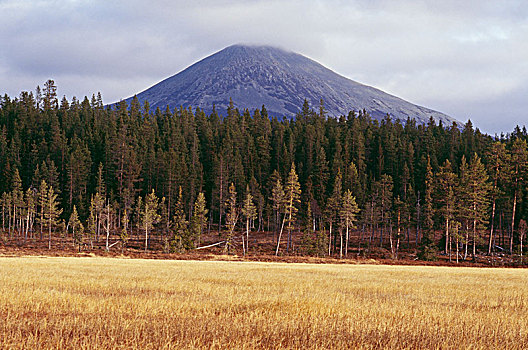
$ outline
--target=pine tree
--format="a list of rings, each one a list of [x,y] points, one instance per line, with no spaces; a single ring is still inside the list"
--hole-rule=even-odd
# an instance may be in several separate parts
[[[323,147],[320,147],[316,155],[314,181],[315,198],[319,203],[323,203],[323,199],[325,198],[326,194],[328,179],[329,175],[328,172],[328,163],[326,157],[326,153]]]
[[[31,238],[33,238],[33,226],[35,218],[37,211],[37,202],[38,198],[37,195],[37,191],[33,188],[28,188],[25,193],[25,203],[26,213],[25,236],[26,240],[30,231],[31,233]]]
[[[206,204],[204,192],[200,192],[197,197],[194,207],[193,215],[191,221],[193,236],[198,245],[200,244],[203,231],[207,223],[207,219],[208,209],[206,209]]]
[[[436,189],[438,202],[440,203],[440,209],[439,211],[445,223],[445,254],[449,254],[451,258],[450,243],[450,238],[449,233],[451,232],[450,225],[451,221],[454,219],[455,209],[455,195],[454,191],[457,180],[456,174],[453,172],[450,161],[446,160],[444,164],[436,175]]]
[[[68,228],[69,226],[72,230],[72,234],[74,245],[78,245],[78,249],[80,252],[83,239],[84,228],[79,218],[76,207],[74,204],[73,208],[72,215],[71,213],[68,223]]]
[[[105,250],[108,252],[111,246],[110,246],[109,242],[110,234],[110,230],[113,223],[114,212],[115,208],[111,204],[109,199],[107,199],[101,211],[100,216],[100,221],[106,233],[105,244]]]
[[[12,178],[11,183],[11,196],[12,214],[11,218],[12,223],[10,227],[11,227],[20,234],[21,227],[19,217],[21,217],[21,213],[23,209],[24,205],[24,193],[22,187],[22,182],[17,168],[15,168]]]
[[[489,239],[488,248],[488,254],[492,254],[493,248],[496,208],[497,200],[503,193],[500,188],[502,187],[506,179],[507,167],[509,163],[508,154],[505,147],[505,144],[501,142],[493,142],[491,150],[488,155],[489,160],[488,163],[488,171],[490,174],[493,185],[490,193],[491,195],[492,207]]]
[[[57,86],[56,86],[54,81],[50,79],[49,80],[45,82],[43,92],[44,96],[43,97],[43,107],[45,111],[49,111],[53,109],[57,109],[58,107],[57,90]]]
[[[11,195],[5,192],[3,193],[2,194],[1,200],[2,212],[2,233],[6,232],[5,231],[6,223],[6,215],[8,220],[9,220],[8,213],[11,206],[10,201],[11,201],[10,196]]]
[[[88,221],[87,222],[87,230],[88,236],[90,243],[90,248],[93,249],[93,242],[96,238],[97,224],[96,213],[94,197],[93,195],[90,202]]]
[[[97,182],[96,192],[91,201],[93,205],[93,211],[95,222],[95,238],[98,242],[102,223],[102,217],[106,199],[106,186],[104,182],[103,175],[103,166],[100,162],[98,169]]]
[[[513,254],[513,236],[515,225],[517,207],[517,203],[520,197],[520,193],[526,179],[526,175],[528,171],[528,149],[526,141],[519,138],[516,138],[513,143],[510,151],[511,157],[511,163],[512,167],[509,174],[510,186],[513,192],[512,205],[512,209],[510,237],[510,254]]]
[[[62,208],[59,208],[59,204],[57,198],[58,196],[51,185],[48,190],[47,195],[45,198],[44,217],[46,221],[48,228],[49,237],[48,244],[48,248],[51,249],[52,233],[54,227],[58,225],[58,217],[62,214],[63,210]]]
[[[40,212],[39,213],[38,221],[40,225],[40,238],[42,241],[43,237],[43,229],[46,222],[45,215],[44,215],[46,208],[46,201],[48,194],[48,190],[49,192],[48,186],[45,180],[42,180],[39,187],[38,194],[38,204]]]
[[[355,198],[352,193],[349,189],[345,191],[342,199],[342,203],[340,211],[340,217],[342,224],[345,228],[346,232],[345,245],[345,258],[348,252],[349,232],[349,228],[355,228],[356,217],[359,212],[359,209],[355,200]],[[340,257],[342,257],[342,242],[341,244],[340,253]]]
[[[309,200],[307,206],[307,211],[304,219],[303,230],[301,238],[301,247],[303,252],[309,255],[323,256],[325,254],[327,245],[326,240],[326,233],[323,231],[319,231],[315,230],[314,223],[314,219],[312,213],[311,204]]]
[[[306,216],[304,220],[302,236],[301,237],[301,247],[306,253],[310,255],[315,253],[314,251],[315,241],[313,225],[313,217],[312,213],[311,204],[308,200]]]
[[[129,222],[130,220],[129,215],[128,208],[124,207],[126,208],[123,211],[123,213],[121,221],[121,230],[119,236],[120,239],[122,243],[122,251],[127,245],[128,241],[130,237],[129,228]]]
[[[162,197],[160,202],[159,207],[160,216],[159,225],[161,229],[161,240],[163,244],[165,252],[167,252],[169,248],[169,231],[171,226],[171,222],[169,212],[168,205],[165,197]]]
[[[70,211],[74,202],[81,206],[81,212],[84,212],[84,205],[83,200],[86,196],[88,184],[88,177],[90,172],[91,160],[90,152],[86,144],[75,137],[72,142],[72,150],[68,159],[67,172],[68,203]]]
[[[387,227],[391,226],[391,216],[393,189],[393,181],[392,176],[386,174],[382,174],[381,179],[374,184],[375,189],[377,192],[377,200],[376,204],[381,224],[380,243],[380,248],[383,243],[383,234],[387,231]]]
[[[405,219],[405,215],[406,203],[401,200],[399,195],[394,199],[394,203],[393,205],[395,218],[396,228],[396,234],[390,234],[390,241],[392,257],[393,259],[397,259],[399,250],[400,242],[402,235],[402,225]],[[393,239],[393,235],[397,242],[394,244]]]
[[[274,214],[275,227],[274,234],[274,238],[276,237],[280,220],[280,216],[282,211],[284,207],[285,195],[283,187],[280,176],[275,169],[272,175],[272,179],[275,179],[271,193],[270,201],[272,202],[272,206]]]
[[[332,236],[333,230],[333,224],[338,221],[339,213],[339,209],[341,205],[342,201],[342,179],[341,172],[339,169],[334,182],[333,191],[331,197],[328,199],[326,208],[325,213],[326,218],[329,224],[329,233],[328,244],[329,242],[328,251],[328,255],[331,255]]]
[[[519,226],[518,229],[519,233],[520,251],[520,256],[522,265],[524,263],[523,258],[523,242],[525,238],[526,233],[528,229],[528,226],[525,220],[523,219],[522,218],[519,222]]]
[[[159,220],[160,216],[158,212],[159,202],[158,198],[153,189],[146,197],[142,212],[141,221],[145,234],[145,252],[148,250],[149,232],[153,227]]]
[[[226,241],[225,250],[229,253],[233,244],[233,240],[234,238],[236,225],[239,217],[238,209],[236,205],[236,201],[237,193],[235,187],[233,183],[229,187],[228,194],[228,198],[225,205],[227,209],[226,219],[226,223],[228,230],[226,234]]]
[[[172,226],[173,236],[171,245],[171,249],[174,251],[180,252],[184,250],[190,249],[194,246],[193,244],[193,240],[189,231],[188,222],[185,215],[184,210],[183,195],[181,186],[179,189],[178,198],[174,208],[174,214],[172,222]]]
[[[246,220],[246,242],[244,250],[244,254],[249,251],[249,240],[250,222],[257,217],[257,213],[256,208],[253,202],[253,197],[250,192],[249,185],[247,185],[246,190],[246,196],[242,208],[242,214]]]
[[[470,183],[469,166],[464,155],[462,156],[459,171],[459,179],[457,187],[456,203],[457,209],[457,219],[460,223],[460,227],[458,233],[460,237],[460,241],[464,246],[464,260],[467,258],[469,241],[469,237],[471,217],[471,205],[469,185]]]
[[[489,206],[489,199],[488,197],[491,186],[488,181],[488,176],[484,166],[481,162],[480,157],[475,153],[470,163],[468,175],[468,192],[470,220],[472,224],[473,256],[474,261],[476,257],[476,247],[480,232],[487,223],[487,218]]]
[[[433,217],[434,215],[432,195],[433,191],[433,174],[430,159],[431,158],[427,157],[426,173],[425,180],[425,187],[423,211],[423,234],[418,257],[422,260],[436,260],[436,249],[434,243],[434,224]]]
[[[288,236],[288,240],[287,251],[288,253],[290,248],[291,242],[291,232],[296,219],[296,215],[298,211],[298,207],[300,203],[301,190],[294,164],[293,162],[291,168],[286,184],[285,189],[284,213],[285,212],[284,218],[280,234],[279,235],[276,251],[276,255],[278,255],[280,242],[283,229],[285,223],[287,222]]]

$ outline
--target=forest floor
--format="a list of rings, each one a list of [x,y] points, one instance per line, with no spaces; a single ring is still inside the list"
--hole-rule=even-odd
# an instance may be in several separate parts
[[[300,236],[293,236],[290,250],[288,253],[285,239],[281,243],[279,255],[275,256],[276,239],[272,233],[252,233],[249,240],[250,244],[248,252],[244,256],[240,235],[235,241],[230,252],[225,251],[225,243],[203,249],[195,249],[178,253],[164,251],[159,237],[149,242],[149,251],[144,251],[144,239],[139,235],[133,235],[129,240],[125,248],[120,242],[106,251],[104,236],[91,244],[86,243],[80,248],[74,247],[71,237],[52,238],[52,248],[48,250],[48,239],[25,239],[14,236],[10,238],[4,234],[0,240],[0,256],[40,256],[87,257],[91,256],[177,260],[255,261],[268,262],[306,263],[325,264],[381,264],[386,265],[441,266],[496,267],[518,267],[527,266],[528,259],[524,258],[524,264],[521,264],[521,257],[498,252],[490,256],[478,250],[474,260],[470,252],[464,260],[462,252],[457,263],[454,251],[451,257],[440,252],[440,247],[435,261],[423,261],[418,259],[415,241],[406,241],[401,243],[397,259],[392,257],[389,242],[385,242],[380,248],[379,239],[368,248],[368,240],[360,240],[359,234],[350,237],[348,256],[339,257],[339,246],[332,250],[332,255],[314,256],[303,254],[299,248]],[[203,235],[199,246],[205,246],[224,241],[216,232]],[[109,237],[110,244],[118,242],[118,237]]]

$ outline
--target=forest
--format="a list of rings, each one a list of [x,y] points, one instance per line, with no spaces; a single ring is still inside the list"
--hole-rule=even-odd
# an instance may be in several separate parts
[[[371,119],[366,111],[352,112],[339,118],[326,117],[323,99],[318,106],[310,106],[306,100],[295,119],[268,116],[265,106],[252,112],[235,108],[233,101],[225,112],[213,110],[209,116],[199,109],[184,108],[151,110],[147,102],[142,106],[135,98],[129,106],[123,101],[115,105],[104,106],[100,93],[84,100],[59,98],[53,79],[34,92],[23,91],[17,98],[0,97],[0,170],[1,246],[13,242],[21,246],[34,242],[45,243],[48,249],[60,249],[62,240],[68,240],[79,250],[90,250],[99,244],[107,250],[127,247],[145,251],[184,252],[203,246],[205,234],[215,237],[227,253],[249,254],[254,235],[267,233],[273,239],[267,254],[349,257],[353,248],[357,255],[367,256],[380,246],[395,260],[402,249],[413,250],[422,260],[434,260],[443,255],[453,261],[474,259],[478,255],[502,254],[522,258],[527,229],[528,135],[526,128],[516,127],[511,133],[491,136],[482,133],[468,121],[464,126],[438,124],[432,119],[424,126],[410,118],[404,122],[387,117],[380,121]]]

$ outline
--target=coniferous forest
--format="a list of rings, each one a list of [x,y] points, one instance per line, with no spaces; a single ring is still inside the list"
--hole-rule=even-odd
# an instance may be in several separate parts
[[[128,106],[124,101],[114,106],[104,106],[100,94],[83,100],[58,98],[54,82],[50,80],[34,92],[22,92],[18,98],[0,97],[0,170],[1,245],[25,246],[38,243],[50,249],[75,249],[80,251],[130,249],[165,252],[183,252],[219,243],[215,248],[238,255],[255,253],[256,237],[269,236],[269,242],[257,251],[263,254],[350,257],[385,253],[395,260],[405,250],[424,260],[447,259],[451,261],[469,260],[479,256],[510,256],[521,262],[528,228],[528,162],[527,131],[518,127],[509,134],[494,137],[483,134],[468,121],[464,126],[436,124],[432,119],[427,125],[418,125],[410,118],[404,123],[388,117],[381,121],[372,120],[366,112],[352,112],[339,118],[326,118],[323,100],[319,106],[302,105],[299,114],[292,120],[269,116],[264,106],[252,112],[231,108],[206,115],[199,109],[152,110],[135,99]]]

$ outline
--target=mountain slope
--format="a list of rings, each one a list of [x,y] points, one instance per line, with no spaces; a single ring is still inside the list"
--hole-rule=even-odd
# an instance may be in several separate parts
[[[148,100],[152,109],[158,107],[164,109],[167,105],[172,109],[181,105],[185,107],[199,107],[209,113],[214,103],[218,112],[225,112],[231,97],[236,107],[254,109],[265,105],[270,115],[292,117],[300,110],[305,98],[314,106],[318,106],[322,97],[328,116],[346,115],[352,110],[366,109],[375,119],[383,118],[387,113],[395,118],[405,120],[409,117],[414,118],[419,122],[426,123],[430,117],[445,124],[451,124],[454,119],[442,113],[416,105],[372,87],[361,84],[340,75],[314,61],[299,54],[268,46],[251,46],[235,45],[226,48],[196,63],[172,77],[168,78],[137,95],[141,103]]]

